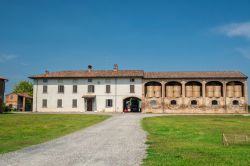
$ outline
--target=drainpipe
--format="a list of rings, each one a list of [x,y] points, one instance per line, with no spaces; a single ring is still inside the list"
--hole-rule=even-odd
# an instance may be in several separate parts
[[[36,81],[36,113],[37,111],[37,98],[38,86],[38,78]]]
[[[117,78],[115,78],[115,112],[117,112]]]

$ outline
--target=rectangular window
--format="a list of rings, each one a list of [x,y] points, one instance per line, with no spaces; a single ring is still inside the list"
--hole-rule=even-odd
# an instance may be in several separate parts
[[[57,106],[58,108],[62,108],[62,99],[58,99],[57,102]]]
[[[111,86],[110,85],[106,85],[106,93],[110,93],[111,91]]]
[[[47,85],[44,85],[43,88],[43,93],[47,93]]]
[[[130,93],[135,93],[135,86],[134,85],[130,85]]]
[[[73,99],[72,102],[72,108],[77,108],[77,99]]]
[[[136,79],[132,78],[131,77],[130,82],[135,82],[135,80]]]
[[[63,85],[59,85],[58,88],[58,93],[64,93],[64,86]]]
[[[106,107],[112,107],[113,103],[112,104],[112,99],[106,99]]]
[[[42,106],[43,108],[47,108],[47,99],[43,99],[42,102]]]
[[[49,81],[47,79],[43,79],[43,83],[47,83]]]
[[[77,93],[77,85],[73,85],[73,93]]]
[[[94,93],[94,85],[88,85],[88,93]]]
[[[92,82],[93,81],[91,77],[90,79],[89,77],[88,82]]]

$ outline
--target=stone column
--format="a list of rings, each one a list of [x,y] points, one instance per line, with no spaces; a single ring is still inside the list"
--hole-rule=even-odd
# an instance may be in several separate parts
[[[246,110],[246,114],[248,111],[248,82],[246,79],[244,82],[244,94],[246,109],[245,107]]]

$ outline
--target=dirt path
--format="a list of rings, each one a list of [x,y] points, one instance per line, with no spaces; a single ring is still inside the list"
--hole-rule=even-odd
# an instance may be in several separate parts
[[[0,155],[0,165],[9,166],[7,165],[20,166],[70,166],[74,165],[99,166],[132,166],[139,165],[145,156],[146,150],[146,145],[144,144],[146,140],[146,133],[140,128],[140,120],[147,115],[139,114],[118,114],[107,120],[89,128],[77,132],[45,143],[33,146],[14,152]]]

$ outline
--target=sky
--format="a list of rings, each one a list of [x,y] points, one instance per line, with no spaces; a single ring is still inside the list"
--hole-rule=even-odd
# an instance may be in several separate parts
[[[52,71],[69,70],[85,70],[88,64],[92,64],[95,69],[112,69],[115,63],[119,64],[119,69],[141,69],[147,71],[229,71],[238,70],[250,77],[250,0],[244,0],[121,0],[44,0],[40,1],[30,0],[0,0],[0,75],[9,79],[6,86],[6,91],[10,92],[14,85],[21,80],[27,80],[29,76],[42,73],[46,70]]]

